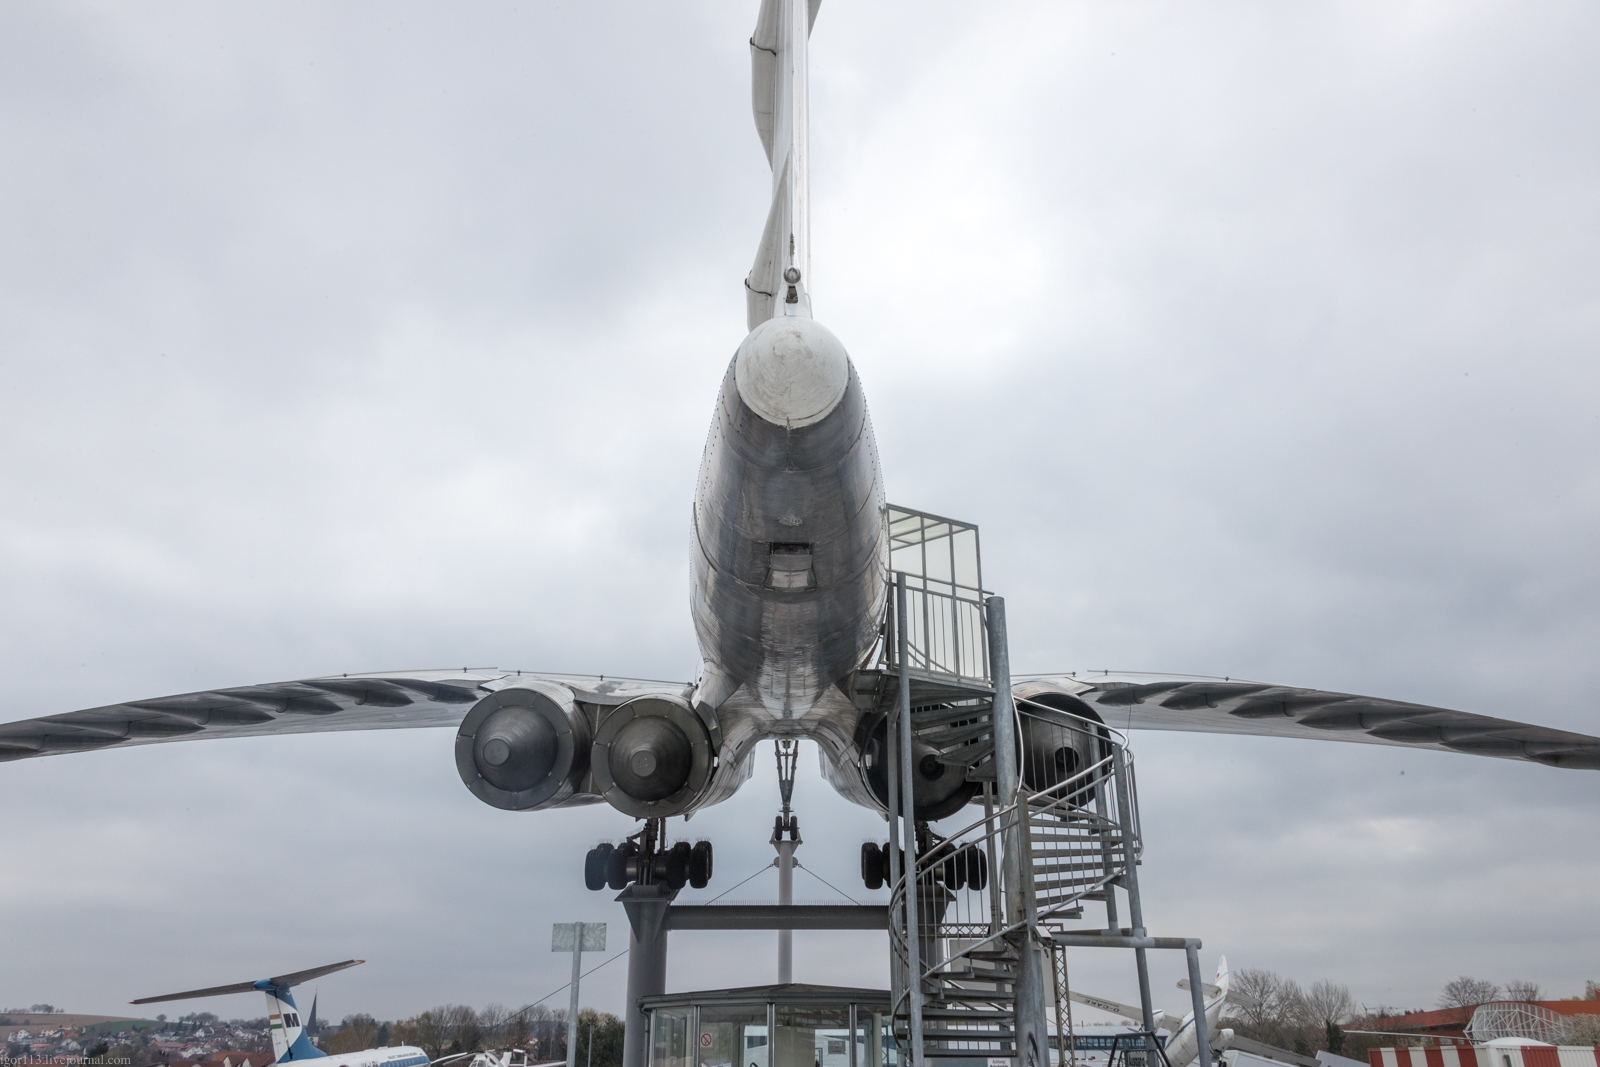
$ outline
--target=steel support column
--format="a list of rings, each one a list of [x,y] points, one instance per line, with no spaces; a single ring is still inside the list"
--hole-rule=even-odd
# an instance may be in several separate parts
[[[1196,1029],[1197,1047],[1196,1067],[1212,1067],[1212,1053],[1209,1036],[1209,1022],[1206,1011],[1205,996],[1198,955],[1198,942],[1186,946],[1186,960]]]
[[[646,1067],[649,1054],[648,1018],[640,1011],[639,1002],[642,997],[664,993],[667,957],[667,917],[675,892],[664,884],[642,885],[636,883],[627,887],[616,899],[623,904],[630,924],[630,944],[625,1011],[625,1028],[622,1067]]]
[[[998,800],[1002,807],[1024,803],[1018,769],[1015,708],[1011,687],[1004,598],[993,596],[986,600],[991,678],[995,689],[993,715]],[[1018,1067],[1050,1067],[1044,950],[1030,921],[1019,937],[1018,981],[1014,990]],[[1026,847],[1023,820],[1015,809],[1002,825],[1007,924],[1029,921],[1033,916],[1031,884],[1032,866]]]
[[[925,1051],[922,1036],[922,971],[917,878],[914,779],[914,754],[911,737],[909,656],[907,627],[903,623],[907,613],[908,594],[905,573],[896,575],[896,611],[902,622],[897,635],[900,672],[897,699],[900,787],[899,791],[904,853],[905,932],[908,966],[907,980],[909,1067],[924,1067]]]
[[[1131,806],[1132,796],[1123,747],[1113,745],[1113,768],[1117,793],[1117,815],[1123,841],[1122,847],[1124,863],[1123,885],[1128,895],[1129,910],[1132,936],[1139,938],[1146,936],[1137,871],[1137,857],[1135,847],[1135,830]],[[1143,1027],[1148,1034],[1153,1034],[1155,1030],[1151,990],[1146,950],[1141,947],[1135,949]],[[1152,1036],[1146,1040],[1153,1052],[1155,1043]]]

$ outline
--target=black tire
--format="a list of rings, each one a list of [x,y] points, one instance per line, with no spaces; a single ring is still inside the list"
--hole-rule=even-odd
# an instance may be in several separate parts
[[[689,843],[679,841],[665,855],[664,872],[664,881],[674,890],[681,890],[688,881],[692,857],[692,850]]]
[[[614,846],[609,843],[604,843],[589,850],[585,860],[585,880],[586,888],[591,891],[598,891],[605,888],[608,880],[609,863]]]
[[[883,885],[883,857],[878,846],[872,842],[866,842],[861,845],[861,876],[867,890],[880,890]]]
[[[708,841],[700,841],[695,844],[691,851],[688,873],[689,883],[692,888],[698,889],[705,888],[713,874],[713,858],[712,843]]]
[[[974,845],[969,845],[963,852],[966,886],[971,889],[981,891],[987,888],[988,880],[987,857],[983,850]]]
[[[948,890],[960,890],[966,886],[968,877],[967,858],[964,850],[960,850],[946,858],[942,863],[944,884]]]
[[[881,846],[880,859],[880,865],[881,878],[884,884],[888,885],[890,881],[891,863],[891,843],[887,841]]]
[[[633,873],[629,871],[630,862],[637,856],[638,846],[632,842],[625,842],[614,850],[609,858],[607,880],[609,887],[614,890],[623,890],[633,879]]]

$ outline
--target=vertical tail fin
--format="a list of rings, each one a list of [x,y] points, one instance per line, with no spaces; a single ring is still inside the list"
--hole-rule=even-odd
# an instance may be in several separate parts
[[[808,37],[821,0],[763,0],[751,41],[754,118],[773,173],[772,202],[752,269],[745,282],[748,330],[779,314],[810,316],[809,273],[809,144]]]
[[[270,979],[255,984],[266,996],[269,1026],[275,1059],[279,1063],[321,1058],[327,1055],[313,1045],[288,987],[275,985]]]
[[[244,982],[133,1000],[132,1004],[144,1004],[259,991],[266,995],[269,1026],[276,1062],[284,1062],[324,1058],[326,1054],[314,1046],[309,1039],[307,1022],[303,1023],[290,991],[294,985],[360,964],[363,960],[348,960],[342,962],[251,982]],[[314,997],[312,1020],[315,1016],[315,1001]]]

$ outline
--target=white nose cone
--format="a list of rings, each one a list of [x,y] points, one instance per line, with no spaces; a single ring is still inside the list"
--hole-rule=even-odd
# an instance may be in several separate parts
[[[820,421],[835,409],[845,394],[849,378],[849,359],[843,346],[833,333],[811,318],[797,317],[776,317],[759,324],[740,345],[735,361],[735,383],[742,399],[760,418],[780,426],[797,429]]]

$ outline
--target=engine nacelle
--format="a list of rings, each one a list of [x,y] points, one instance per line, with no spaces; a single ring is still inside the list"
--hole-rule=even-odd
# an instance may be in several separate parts
[[[940,762],[936,749],[912,737],[913,808],[915,821],[936,821],[951,816],[977,796],[981,785],[967,780],[964,768]],[[888,810],[888,775],[886,733],[888,717],[883,715],[867,735],[861,747],[862,777],[881,805]]]
[[[456,763],[463,782],[482,801],[503,810],[524,810],[557,806],[571,799],[588,772],[591,755],[590,723],[576,704],[570,691],[552,684],[531,679],[515,687],[500,690],[477,702],[460,725],[456,741]]]
[[[1037,792],[1054,787],[1111,754],[1101,729],[1102,718],[1094,709],[1062,687],[1048,682],[1025,682],[1013,686],[1013,694],[1019,705],[1020,778],[1030,791]],[[1069,798],[1073,804],[1083,804],[1093,799],[1093,788],[1086,788]],[[1020,703],[1025,700],[1049,710],[1043,711]],[[1067,713],[1058,717],[1049,716],[1050,710]]]
[[[711,779],[714,753],[711,736],[704,722],[682,698],[665,695],[639,696],[606,712],[596,729],[589,758],[594,790],[619,811],[644,819],[664,818],[683,813],[700,800]]]

